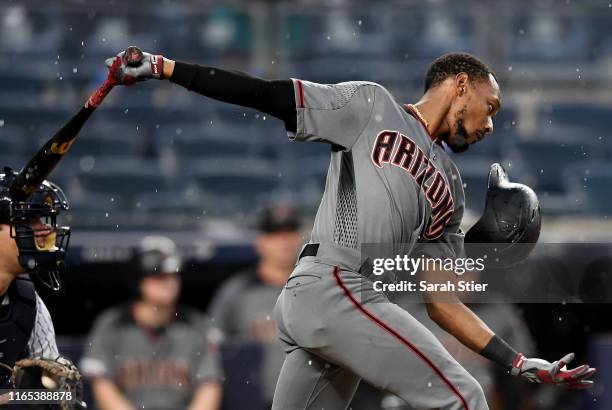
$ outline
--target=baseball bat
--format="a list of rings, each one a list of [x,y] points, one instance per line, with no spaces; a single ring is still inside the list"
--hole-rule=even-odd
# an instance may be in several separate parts
[[[93,111],[94,107],[83,107],[80,111],[40,148],[38,152],[28,161],[26,165],[18,174],[11,185],[10,190],[11,197],[17,201],[23,201],[30,197],[47,177],[68,151],[76,139],[78,133]]]
[[[68,151],[77,138],[79,131],[97,107],[111,90],[116,83],[110,73],[108,78],[88,99],[83,108],[64,125],[53,137],[49,139],[37,153],[33,156],[19,173],[11,185],[10,193],[13,200],[22,201],[30,197],[53,170]],[[124,50],[123,58],[126,65],[135,66],[141,64],[143,57],[142,51],[133,45]]]

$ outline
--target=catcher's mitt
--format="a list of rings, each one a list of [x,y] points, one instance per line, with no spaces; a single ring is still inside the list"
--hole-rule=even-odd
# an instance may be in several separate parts
[[[78,370],[70,360],[60,357],[57,359],[38,358],[28,358],[17,361],[12,370],[11,381],[15,389],[47,389],[56,390],[62,392],[72,392],[72,401],[66,400],[56,404],[47,404],[31,405],[31,409],[44,409],[79,410],[86,409],[87,405],[83,400],[83,394],[82,377]]]

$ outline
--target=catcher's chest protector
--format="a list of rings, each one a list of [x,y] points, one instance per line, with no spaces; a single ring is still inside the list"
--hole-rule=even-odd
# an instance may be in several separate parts
[[[7,293],[10,301],[7,316],[0,318],[0,362],[12,367],[17,360],[27,355],[27,344],[35,323],[36,313],[36,299],[35,290],[33,284],[30,280],[17,278],[10,286]],[[0,366],[0,388],[7,388],[9,382],[8,378],[11,375]]]

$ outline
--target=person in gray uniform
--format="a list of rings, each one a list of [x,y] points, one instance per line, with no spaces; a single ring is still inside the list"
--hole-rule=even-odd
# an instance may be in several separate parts
[[[262,347],[262,359],[259,371],[262,398],[265,403],[262,408],[270,408],[276,383],[284,358],[284,354],[277,335],[277,325],[273,318],[274,305],[293,269],[295,260],[303,243],[300,227],[301,222],[296,210],[288,206],[276,205],[264,209],[259,225],[260,232],[254,242],[254,247],[259,257],[258,264],[251,269],[231,277],[216,291],[210,304],[209,311],[215,326],[223,332],[224,339],[236,343],[255,343]],[[250,379],[251,375],[244,374],[245,378]],[[253,403],[252,410],[259,408]]]
[[[311,237],[276,303],[275,316],[286,356],[276,388],[273,409],[346,409],[361,379],[401,397],[414,408],[488,409],[482,387],[444,348],[428,329],[380,292],[360,292],[368,284],[369,264],[361,251],[366,244],[399,245],[409,253],[427,243],[432,257],[453,258],[463,255],[463,234],[459,228],[464,208],[464,196],[460,175],[444,146],[459,154],[493,132],[493,117],[500,108],[500,90],[494,72],[476,57],[463,53],[446,54],[433,61],[426,74],[424,95],[416,104],[399,104],[381,84],[358,81],[327,85],[300,80],[265,80],[242,73],[175,61],[132,48],[107,61],[108,66],[122,64],[116,75],[118,82],[128,85],[138,80],[167,79],[190,90],[221,101],[251,107],[283,120],[291,140],[324,142],[331,145],[331,157],[325,189]],[[526,357],[510,347],[456,297],[445,300],[427,292],[424,296],[430,318],[466,346],[506,368],[512,374],[536,382],[575,388],[591,387],[594,370],[586,364],[570,370],[565,365],[574,358],[572,353],[554,362]],[[419,272],[428,282],[454,280],[454,273],[440,268]]]
[[[173,242],[169,238],[158,236],[147,236],[142,239],[135,261],[139,273],[138,288],[141,296],[136,301],[112,308],[101,314],[94,324],[84,356],[81,360],[81,369],[84,375],[92,379],[93,392],[99,409],[113,410],[145,408],[150,409],[165,409],[215,410],[219,408],[222,391],[221,383],[222,375],[219,356],[218,338],[215,331],[208,326],[208,319],[193,309],[177,304],[180,288],[179,270],[181,265]]]

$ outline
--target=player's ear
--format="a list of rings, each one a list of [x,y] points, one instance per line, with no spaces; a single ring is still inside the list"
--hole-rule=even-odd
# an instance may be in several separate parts
[[[468,74],[464,72],[459,72],[455,77],[455,86],[456,92],[459,97],[462,97],[467,91],[468,84],[469,80],[469,78]]]

